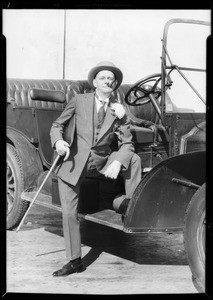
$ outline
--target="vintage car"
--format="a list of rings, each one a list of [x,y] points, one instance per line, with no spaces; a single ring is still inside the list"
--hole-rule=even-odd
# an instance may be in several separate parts
[[[187,71],[197,73],[205,73],[205,69],[190,67],[183,67],[173,63],[167,45],[168,30],[174,25],[195,26],[208,27],[210,23],[202,21],[183,19],[171,19],[165,24],[162,43],[161,72],[146,77],[133,84],[122,84],[116,92],[119,101],[124,105],[131,121],[131,129],[135,145],[136,153],[140,156],[143,172],[141,181],[136,189],[130,202],[124,204],[114,200],[116,195],[123,191],[123,183],[120,177],[115,181],[106,179],[97,181],[94,177],[85,179],[80,192],[79,209],[79,214],[82,218],[121,230],[127,233],[141,233],[166,232],[171,233],[183,230],[185,248],[195,287],[201,292],[205,292],[205,221],[206,157],[205,110],[200,113],[189,107],[178,107],[170,93],[175,85],[177,74],[183,81],[178,98],[184,103],[189,102],[189,98],[184,98],[184,90],[190,88],[193,93],[193,101],[205,103],[204,99],[190,81],[190,76],[186,76]],[[51,146],[49,132],[53,121],[60,115],[68,101],[78,93],[87,93],[93,91],[86,80],[49,80],[19,79],[7,78],[7,229],[12,230],[20,226],[35,199],[38,204],[61,211],[58,193],[57,177],[50,168],[54,161],[54,152]],[[116,139],[112,144],[112,149],[117,148]],[[69,125],[66,130],[71,130]]]

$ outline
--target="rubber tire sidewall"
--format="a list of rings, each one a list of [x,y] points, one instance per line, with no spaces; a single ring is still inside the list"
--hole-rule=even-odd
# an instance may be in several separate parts
[[[206,208],[205,191],[205,185],[204,183],[200,189],[195,193],[190,202],[187,209],[185,217],[184,226],[184,241],[185,249],[192,274],[193,282],[196,289],[200,292],[205,293],[205,256],[204,259],[204,263],[199,252],[199,243],[202,243],[202,241],[198,241],[197,238],[198,233],[201,226],[200,222],[203,217],[205,222],[205,216],[204,216]]]
[[[13,206],[11,210],[7,216],[7,221],[6,228],[9,229],[13,229],[18,226],[29,204],[21,199],[21,194],[24,189],[24,179],[22,163],[20,158],[16,150],[11,144],[7,144],[7,163],[9,164],[12,171],[15,182],[14,183],[15,189]]]

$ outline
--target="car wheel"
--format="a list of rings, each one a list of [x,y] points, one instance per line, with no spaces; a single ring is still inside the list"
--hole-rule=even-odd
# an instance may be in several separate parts
[[[186,213],[184,225],[184,241],[186,253],[188,258],[189,266],[191,270],[192,274],[192,280],[196,289],[203,294],[205,291],[205,249],[206,217],[205,191],[205,184],[203,184],[194,195],[191,200],[188,206]]]
[[[6,229],[12,229],[18,226],[23,216],[29,205],[28,201],[23,201],[21,198],[21,193],[24,188],[24,177],[21,159],[20,158],[15,148],[11,145],[7,143],[7,207],[6,205],[7,213],[7,222]]]

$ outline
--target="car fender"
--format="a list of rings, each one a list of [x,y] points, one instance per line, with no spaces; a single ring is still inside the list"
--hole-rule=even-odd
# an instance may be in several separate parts
[[[197,151],[175,156],[167,159],[161,162],[152,169],[141,181],[137,187],[129,204],[124,219],[124,231],[129,232],[163,232],[161,231],[172,232],[180,230],[183,230],[183,227],[185,212],[189,202],[194,194],[201,185],[206,181],[205,177],[206,169],[205,165],[206,151]]]
[[[35,184],[38,176],[43,170],[43,168],[42,163],[40,159],[39,154],[35,146],[30,143],[24,136],[12,129],[7,129],[7,143],[11,143],[15,148],[22,162],[22,165],[24,174],[23,174],[25,179],[24,188],[27,188]]]

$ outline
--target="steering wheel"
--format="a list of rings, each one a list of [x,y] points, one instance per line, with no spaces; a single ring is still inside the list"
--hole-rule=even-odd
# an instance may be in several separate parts
[[[150,76],[148,76],[136,82],[129,90],[126,94],[124,99],[127,104],[132,106],[136,106],[151,102],[152,102],[153,97],[150,97],[150,93],[156,99],[160,97],[162,93],[161,89],[157,86],[161,80],[161,73],[157,73],[159,74],[154,74]]]

